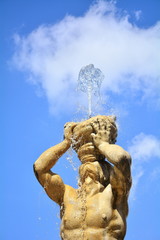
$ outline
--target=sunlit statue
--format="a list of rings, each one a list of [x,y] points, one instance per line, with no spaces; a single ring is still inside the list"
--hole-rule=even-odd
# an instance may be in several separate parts
[[[128,152],[127,152],[121,147],[115,144],[117,135],[117,130],[115,120],[112,116],[96,116],[79,123],[70,122],[64,125],[64,140],[60,143],[50,148],[43,153],[34,164],[34,169],[37,179],[44,188],[49,197],[58,204],[60,205],[62,222],[61,225],[60,235],[62,240],[123,240],[126,233],[126,218],[128,214],[128,196],[131,185],[131,171],[130,173],[131,158]],[[73,187],[66,185],[58,174],[52,172],[51,169],[62,155],[71,147],[76,151],[81,162],[82,163],[79,168],[79,189],[74,189]]]

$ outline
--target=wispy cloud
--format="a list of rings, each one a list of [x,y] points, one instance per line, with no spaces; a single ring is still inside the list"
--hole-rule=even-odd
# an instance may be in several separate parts
[[[160,22],[147,29],[141,29],[134,24],[130,23],[128,14],[117,9],[114,2],[98,1],[96,4],[92,5],[88,11],[82,17],[76,17],[67,15],[61,21],[51,25],[41,25],[26,36],[21,36],[16,33],[14,37],[16,48],[12,61],[19,70],[27,72],[32,83],[41,87],[48,99],[53,113],[60,111],[66,111],[73,108],[77,98],[77,94],[75,91],[78,74],[81,67],[92,63],[97,67],[101,69],[105,76],[103,84],[103,92],[110,91],[119,93],[130,92],[134,92],[141,93],[144,99],[152,98],[158,101],[159,97],[160,77]],[[137,19],[140,15],[140,12],[137,12]],[[66,102],[67,100],[68,109],[66,109]]]
[[[130,146],[129,145],[128,150],[132,157],[133,161],[132,171],[133,179],[133,186],[131,192],[131,198],[134,199],[136,198],[136,193],[138,184],[142,176],[144,175],[146,167],[147,161],[148,163],[151,159],[153,161],[154,158],[160,158],[160,139],[157,139],[155,136],[151,135],[147,135],[143,133],[140,133],[132,139]],[[159,168],[155,168],[151,173],[150,176],[150,180],[152,180],[156,179],[157,175],[158,173],[159,175],[160,170]]]
[[[141,10],[138,10],[134,12],[135,16],[135,17],[137,21],[141,18],[142,12]]]
[[[145,161],[149,161],[152,158],[156,157],[160,157],[160,140],[155,137],[156,136],[151,135],[147,135],[143,133],[140,133],[140,134],[134,137],[132,141],[132,145],[128,149],[132,156],[132,158],[136,160],[136,164],[137,163],[139,162],[140,164]]]
[[[132,182],[133,180],[132,185],[130,196],[131,201],[132,200],[136,200],[137,192],[138,184],[141,178],[144,174],[144,170],[141,168],[137,169],[139,170],[133,171],[133,175],[132,177],[133,179]]]

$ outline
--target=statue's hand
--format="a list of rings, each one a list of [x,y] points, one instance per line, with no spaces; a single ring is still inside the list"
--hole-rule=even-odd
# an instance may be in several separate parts
[[[77,124],[74,122],[67,122],[64,126],[64,139],[66,139],[67,140],[69,144],[71,144],[73,133],[73,129]]]
[[[99,146],[100,145],[105,142],[109,143],[111,142],[110,131],[110,130],[107,125],[105,121],[100,121],[97,119],[98,120],[92,123],[91,124],[92,128],[95,133],[92,133],[91,136],[92,136],[94,145],[98,148]]]

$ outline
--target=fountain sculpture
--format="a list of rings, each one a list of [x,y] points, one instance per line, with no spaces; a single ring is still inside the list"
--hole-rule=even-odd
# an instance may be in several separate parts
[[[106,116],[98,115],[81,122],[70,122],[65,124],[64,129],[64,140],[60,143],[46,150],[37,160],[34,165],[34,169],[37,179],[44,188],[48,196],[60,206],[61,220],[62,218],[60,234],[62,240],[123,240],[126,233],[126,218],[128,214],[128,196],[131,185],[131,175],[130,171],[131,159],[130,155],[121,147],[115,144],[117,135],[117,128],[115,122],[115,118],[112,116]],[[77,152],[78,157],[82,163],[79,168],[79,188],[77,189],[65,184],[62,179],[58,174],[52,172],[51,169],[62,155],[71,147]]]

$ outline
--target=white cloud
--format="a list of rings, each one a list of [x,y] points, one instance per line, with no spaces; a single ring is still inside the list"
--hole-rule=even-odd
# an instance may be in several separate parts
[[[131,144],[128,148],[128,152],[131,154],[132,158],[132,171],[133,183],[131,191],[131,199],[134,200],[136,199],[136,195],[139,182],[141,178],[144,174],[146,166],[146,162],[153,161],[154,158],[160,158],[160,139],[157,139],[155,136],[151,135],[147,135],[143,133],[141,133],[137,135],[132,139]],[[157,175],[159,174],[160,170],[159,168],[155,168],[150,175],[150,181],[156,179]]]
[[[74,89],[76,88],[78,74],[81,68],[86,65],[92,63],[97,67],[101,69],[105,76],[103,84],[103,93],[107,90],[120,93],[133,91],[138,92],[142,92],[145,99],[150,97],[158,99],[160,83],[160,21],[154,26],[147,29],[142,29],[137,27],[129,22],[129,16],[125,13],[118,11],[114,2],[99,1],[99,2],[91,6],[84,16],[81,17],[67,16],[59,22],[53,25],[42,25],[26,36],[21,36],[17,34],[14,37],[16,45],[16,49],[13,58],[13,62],[19,70],[28,72],[32,83],[40,85],[44,91],[49,101],[53,113],[60,111],[65,111],[73,108],[77,98],[77,94]],[[65,107],[67,102],[68,109]]]
[[[151,135],[147,135],[143,133],[140,133],[140,134],[134,137],[132,141],[132,145],[128,148],[128,150],[130,153],[134,161],[142,163],[141,162],[147,161],[155,157],[159,157],[160,159],[160,140],[155,137],[156,136]]]

